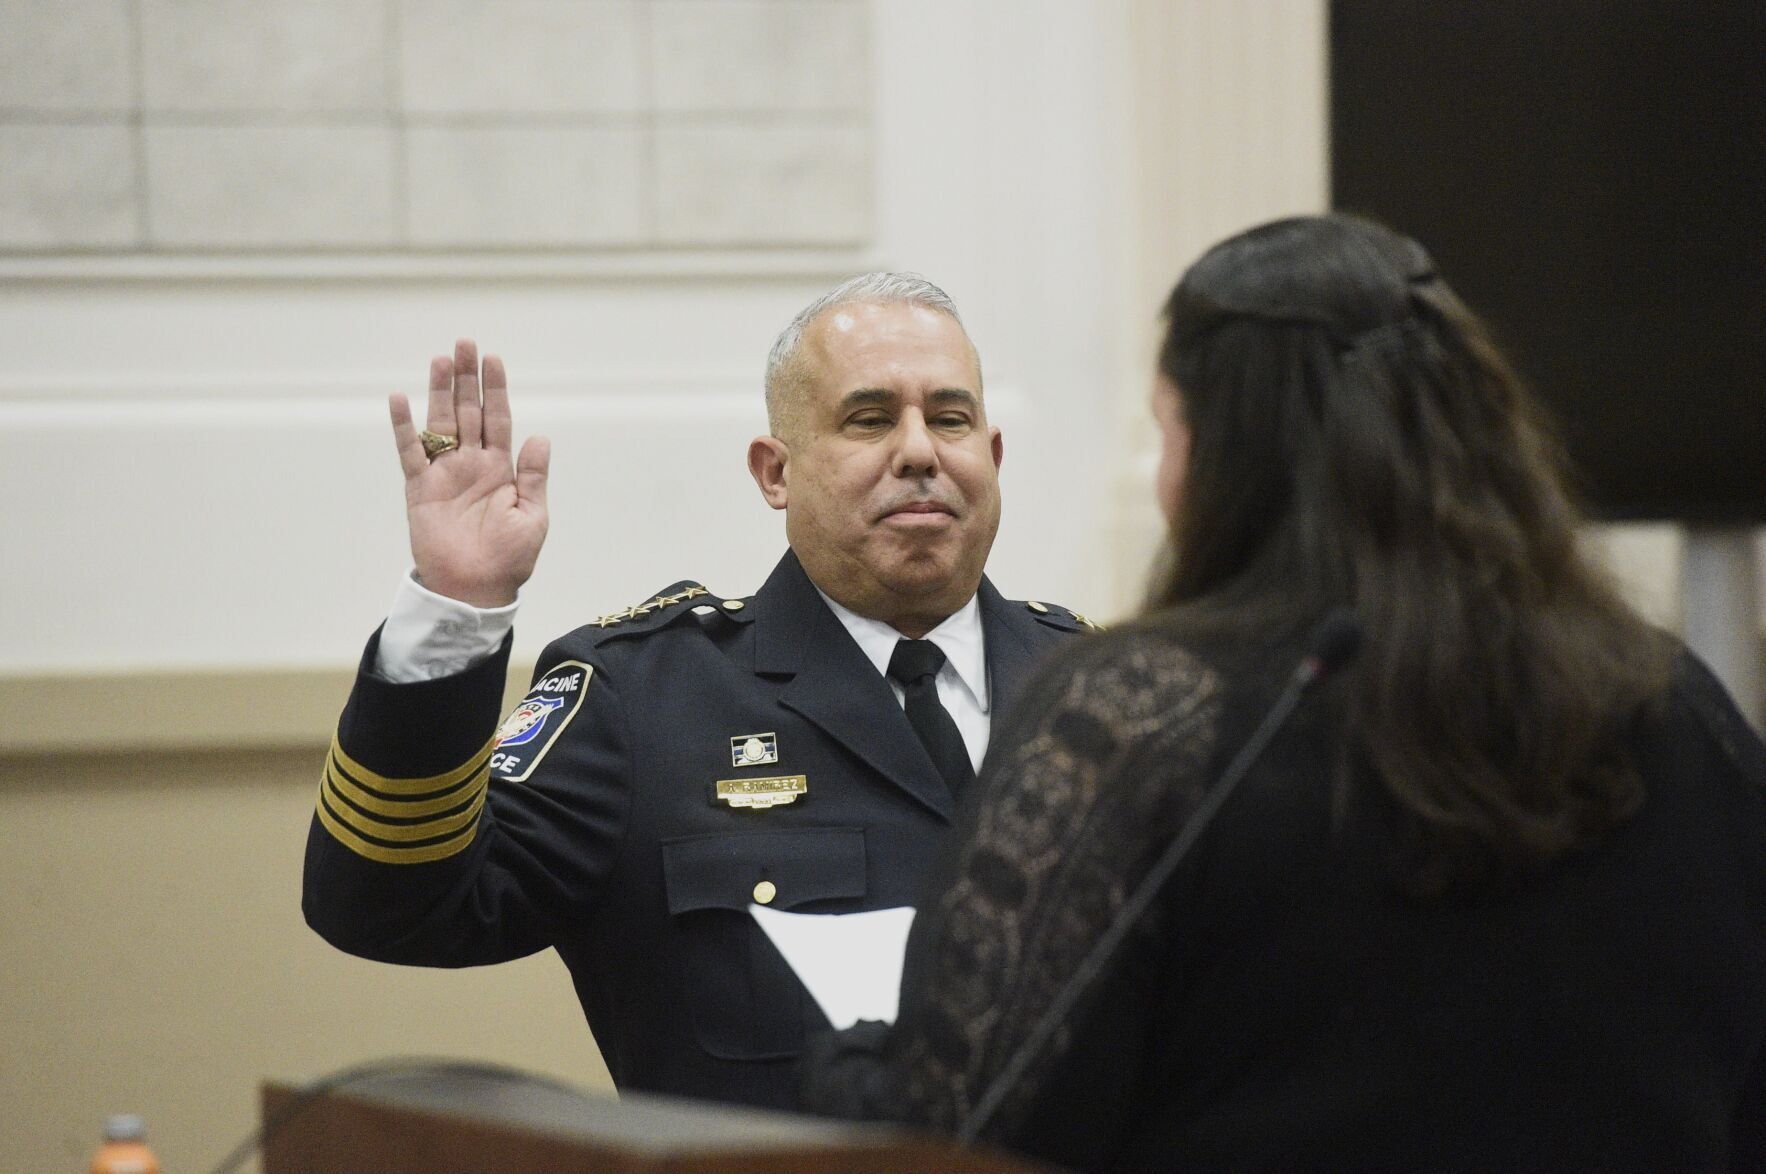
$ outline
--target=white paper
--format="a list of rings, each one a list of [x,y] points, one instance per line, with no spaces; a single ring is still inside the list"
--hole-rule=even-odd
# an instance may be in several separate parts
[[[911,906],[848,914],[798,914],[750,904],[749,911],[790,965],[835,1028],[844,1029],[861,1020],[895,1021],[908,934],[916,911]]]

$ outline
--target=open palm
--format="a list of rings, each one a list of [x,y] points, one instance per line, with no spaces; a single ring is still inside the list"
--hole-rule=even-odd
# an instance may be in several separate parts
[[[418,579],[428,589],[479,607],[501,606],[514,601],[517,589],[531,576],[547,531],[546,486],[550,444],[542,437],[529,437],[514,460],[511,451],[512,426],[504,367],[496,356],[485,356],[481,382],[477,350],[473,340],[459,340],[451,357],[435,357],[430,368],[427,430],[459,438],[459,448],[428,458],[405,396],[396,393],[390,399],[393,430],[404,475],[410,541]]]

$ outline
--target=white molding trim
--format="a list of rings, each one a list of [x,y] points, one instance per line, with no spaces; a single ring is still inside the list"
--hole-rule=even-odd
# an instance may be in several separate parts
[[[306,402],[374,395],[407,388],[412,381],[408,370],[350,371],[316,377],[300,373],[272,374],[261,372],[205,372],[169,377],[160,373],[145,377],[125,371],[93,371],[76,373],[0,373],[0,408],[13,404],[111,403],[118,400],[185,401],[233,400],[256,401],[296,400]],[[523,371],[514,394],[524,399],[537,395],[579,395],[599,401],[649,396],[722,398],[727,395],[759,397],[761,371],[679,369],[660,374],[598,367],[592,370]]]
[[[415,410],[422,411],[421,390],[411,392],[408,370],[379,372],[354,371],[317,378],[296,374],[206,372],[172,379],[161,374],[145,377],[126,372],[0,374],[0,413],[17,411],[43,423],[61,414],[84,417],[91,409],[158,411],[177,404],[200,404],[215,424],[223,423],[229,407],[253,413],[279,405],[306,410],[381,401],[389,391],[404,390],[413,397]],[[652,418],[690,410],[698,418],[755,418],[761,410],[762,376],[759,370],[678,369],[662,373],[601,369],[522,372],[515,396],[516,412],[535,406],[598,418]],[[1022,418],[1036,402],[1020,384],[1010,381],[988,384],[986,401],[993,414]]]
[[[684,250],[636,248],[597,251],[543,250],[428,252],[49,253],[0,255],[0,284],[114,282],[333,282],[459,279],[520,281],[562,279],[609,282],[725,282],[731,280],[841,280],[856,273],[889,267],[871,248]]]
[[[178,668],[71,672],[0,672],[0,760],[23,756],[185,751],[320,749],[328,742],[354,678],[354,664],[307,667]],[[533,666],[530,660],[512,662],[504,687],[504,713],[524,695]],[[83,715],[76,723],[57,717],[72,713]]]

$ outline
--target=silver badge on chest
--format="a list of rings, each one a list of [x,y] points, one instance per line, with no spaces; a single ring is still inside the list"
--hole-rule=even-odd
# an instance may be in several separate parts
[[[778,763],[777,734],[770,732],[734,736],[730,739],[732,767],[759,766]]]

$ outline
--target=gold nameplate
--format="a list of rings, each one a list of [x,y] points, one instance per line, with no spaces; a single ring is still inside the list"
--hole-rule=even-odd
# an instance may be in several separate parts
[[[734,808],[762,809],[795,802],[799,796],[807,793],[807,777],[803,775],[766,778],[747,778],[715,781],[715,799]]]

